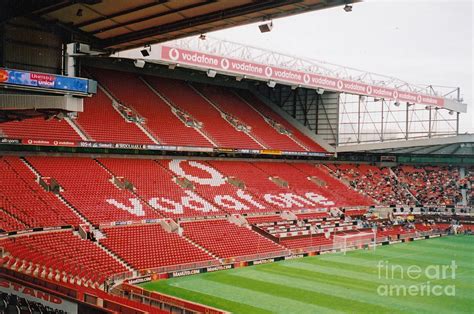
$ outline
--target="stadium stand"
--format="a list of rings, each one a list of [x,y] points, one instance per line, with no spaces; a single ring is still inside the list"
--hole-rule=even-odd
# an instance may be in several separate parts
[[[62,231],[58,232],[51,232],[19,237],[13,237],[1,241],[1,245],[8,254],[3,260],[3,266],[16,271],[51,280],[73,283],[86,286],[99,287],[110,275],[125,272],[128,270],[110,256],[104,251],[90,241],[81,239],[69,231]]]
[[[458,169],[450,167],[437,167],[433,166],[425,167],[417,167],[406,165],[402,165],[394,169],[401,183],[407,185],[410,191],[416,198],[420,204],[429,205],[455,205],[463,199],[458,184],[460,178]]]
[[[281,253],[284,249],[270,240],[244,227],[240,227],[225,220],[203,220],[205,221],[187,222],[182,222],[181,225],[184,231],[184,236],[190,239],[194,242],[204,247],[217,256],[229,259],[236,259],[243,256],[258,255],[267,255],[271,256],[272,253]],[[242,243],[246,244],[244,247]]]
[[[160,218],[160,215],[141,201],[129,190],[120,188],[112,182],[113,176],[110,174],[94,160],[90,158],[74,158],[60,157],[56,158],[40,157],[27,157],[28,162],[43,176],[53,177],[57,181],[63,190],[60,194],[66,201],[84,217],[93,224],[97,224],[114,221],[123,221],[150,218]]]
[[[75,122],[89,138],[91,140],[99,142],[114,143],[147,144],[153,144],[153,142],[139,129],[135,123],[127,122],[117,109],[113,106],[112,102],[100,88],[94,97],[86,98],[84,102],[84,112],[79,114]]]
[[[203,250],[187,241],[176,233],[167,232],[158,224],[151,224],[149,225],[143,225],[101,229],[106,236],[106,238],[100,240],[100,243],[124,260],[135,269],[140,270],[158,268],[166,266],[186,265],[190,268],[195,268],[217,264],[217,260]]]
[[[19,157],[9,157],[5,156],[0,158],[0,184],[2,188],[0,191],[0,208],[3,208],[2,214],[5,220],[5,225],[2,221],[0,228],[7,231],[20,230],[26,227],[46,227],[66,225],[78,225],[82,221],[63,203],[51,192],[47,192],[44,188],[39,185],[36,176]]]
[[[0,134],[3,134],[3,137],[26,140],[39,140],[55,142],[56,141],[80,141],[81,139],[79,135],[68,123],[65,119],[52,118],[48,120],[38,117],[39,118],[34,118],[18,121],[5,122],[0,125]]]

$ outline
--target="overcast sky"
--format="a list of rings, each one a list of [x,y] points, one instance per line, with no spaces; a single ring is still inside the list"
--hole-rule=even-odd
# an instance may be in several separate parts
[[[312,58],[396,77],[412,83],[460,87],[464,102],[468,104],[468,114],[462,114],[461,132],[474,132],[473,84],[473,0],[374,0],[354,4],[353,12],[347,13],[340,7],[274,20],[274,27],[271,33],[261,34],[255,24],[209,33],[211,36],[299,56]]]

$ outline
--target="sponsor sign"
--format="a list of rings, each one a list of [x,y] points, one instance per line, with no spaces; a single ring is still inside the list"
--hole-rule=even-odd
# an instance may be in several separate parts
[[[312,88],[321,88],[336,91],[354,94],[363,95],[390,100],[403,101],[414,103],[431,105],[439,107],[443,107],[445,103],[445,98],[418,93],[402,91],[397,89],[367,84],[362,82],[346,80],[322,75],[261,64],[189,50],[162,45],[161,47],[161,60],[207,69],[213,69],[223,72],[235,74],[244,75],[261,79],[278,81],[290,85],[303,85]]]
[[[254,261],[253,260],[253,265],[257,265],[271,263],[275,261],[273,258],[269,258],[271,259],[265,259]]]
[[[67,313],[77,313],[78,309],[77,304],[48,293],[35,289],[23,285],[18,283],[7,280],[2,278],[0,281],[0,291],[4,293],[13,294],[17,295],[22,298],[35,302],[37,302],[57,310],[63,311]]]
[[[128,283],[131,284],[138,284],[151,281],[152,280],[151,276],[147,276],[145,277],[137,278],[128,280]]]
[[[5,69],[0,67],[0,84],[9,85],[20,86],[53,90],[57,90],[83,93],[87,94],[89,89],[89,80],[84,78],[71,77],[51,74]]]
[[[230,269],[233,268],[233,265],[220,265],[218,266],[210,267],[206,268],[206,272],[213,272],[217,271]]]
[[[169,274],[170,279],[171,278],[178,277],[188,276],[190,275],[199,274],[201,271],[199,269],[193,269],[195,270],[190,270],[176,271]]]

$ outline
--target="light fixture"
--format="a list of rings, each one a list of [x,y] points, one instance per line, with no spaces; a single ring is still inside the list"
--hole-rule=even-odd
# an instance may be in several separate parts
[[[425,107],[426,110],[430,110],[432,108],[429,106],[425,106]]]
[[[76,11],[76,16],[78,17],[82,17],[83,15],[83,10],[84,9],[80,8]]]
[[[207,76],[211,78],[214,78],[216,76],[217,72],[214,70],[209,69],[207,72]]]
[[[291,88],[291,90],[295,90],[299,87],[296,85],[292,85]]]
[[[135,67],[140,68],[144,68],[146,62],[144,60],[138,59],[134,61],[134,63]]]
[[[145,48],[140,51],[143,57],[148,57],[150,54],[151,50],[151,46],[150,45],[146,45],[143,47]]]
[[[242,81],[242,80],[247,78],[245,75],[243,76],[236,76],[235,80],[236,78],[236,81],[240,81],[238,82]]]
[[[316,90],[317,94],[322,95],[323,94],[325,90],[321,88],[317,88]]]
[[[453,115],[454,113],[453,109],[452,111],[451,109],[449,112],[449,115]]]
[[[271,88],[274,88],[276,86],[276,82],[271,80],[267,82],[267,86]]]
[[[346,4],[343,9],[344,9],[345,12],[352,12],[352,5]]]
[[[169,69],[174,70],[177,66],[177,64],[171,63],[173,64],[169,64],[168,67]]]
[[[206,40],[206,35],[204,34],[200,34],[199,37],[200,40]]]
[[[259,28],[261,33],[271,32],[270,31],[272,30],[273,26],[273,22],[271,20],[269,23],[265,23],[258,26]]]
[[[400,105],[401,104],[397,101],[395,101],[394,104],[394,106],[399,107]]]

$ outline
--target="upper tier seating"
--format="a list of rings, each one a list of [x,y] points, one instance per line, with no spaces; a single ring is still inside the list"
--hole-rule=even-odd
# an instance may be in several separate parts
[[[122,221],[152,218],[161,218],[159,214],[141,201],[128,190],[122,190],[117,187],[110,181],[112,176],[105,171],[97,162],[89,158],[44,157],[28,157],[28,160],[42,176],[48,176],[57,180],[60,185],[64,190],[61,195],[78,210],[90,221],[95,224],[116,221]]]
[[[96,141],[109,143],[154,144],[134,123],[126,122],[124,118],[114,109],[112,102],[99,87],[96,95],[92,97],[84,99],[84,112],[79,113],[75,122],[84,130],[86,134]]]
[[[82,222],[73,212],[52,193],[44,190],[36,181],[36,175],[17,157],[0,157],[0,198],[0,207],[7,211],[9,215],[3,215],[6,220],[6,224],[1,224],[0,229],[11,231],[21,229],[25,229],[25,226],[34,227],[42,227],[68,225],[77,225]]]
[[[119,256],[134,268],[140,270],[156,268],[175,265],[196,263],[209,265],[217,261],[204,251],[198,248],[181,237],[176,233],[168,233],[158,224],[153,224],[149,225],[141,225],[101,229],[107,237],[100,240],[100,243]]]
[[[325,149],[323,148],[308,137],[302,133],[291,124],[265,104],[249,91],[239,90],[235,92],[237,92],[244,100],[261,113],[265,116],[270,118],[284,126],[286,129],[290,130],[295,138],[312,152],[325,152]]]
[[[183,81],[174,80],[155,77],[151,77],[147,78],[153,87],[168,98],[174,104],[204,124],[202,128],[218,147],[229,148],[256,149],[261,149],[262,147],[246,134],[237,130],[221,117],[220,112],[213,107],[210,103]]]
[[[184,235],[216,255],[222,258],[233,258],[243,256],[259,254],[264,255],[270,253],[283,252],[282,248],[270,240],[244,227],[240,227],[225,220],[204,220],[206,221],[186,222],[180,223],[184,231]]]
[[[90,285],[96,283],[100,284],[104,282],[108,276],[126,271],[128,270],[96,245],[90,241],[86,240],[82,240],[77,236],[73,235],[69,230],[62,232],[58,232],[44,233],[2,240],[0,243],[10,255],[4,261],[7,267],[19,271],[54,280],[79,283],[79,279],[83,285],[88,281]]]
[[[27,140],[29,139],[34,140],[48,140],[52,142],[55,141],[81,141],[80,137],[73,128],[69,125],[67,121],[54,119],[46,120],[40,117],[18,121],[4,122],[0,124],[0,137],[4,137]]]
[[[102,84],[123,104],[137,111],[140,115],[146,119],[145,125],[162,145],[192,146],[205,147],[212,147],[212,144],[207,140],[192,127],[188,127],[173,114],[170,107],[158,96],[138,77],[134,74],[102,69],[90,69],[90,71],[97,80]]]
[[[208,86],[199,86],[200,91],[222,110],[227,113],[237,118],[242,122],[251,127],[251,134],[255,136],[267,149],[276,149],[288,151],[307,151],[303,147],[299,145],[288,136],[280,133],[268,124],[264,119],[260,113],[231,91],[224,87]]]

